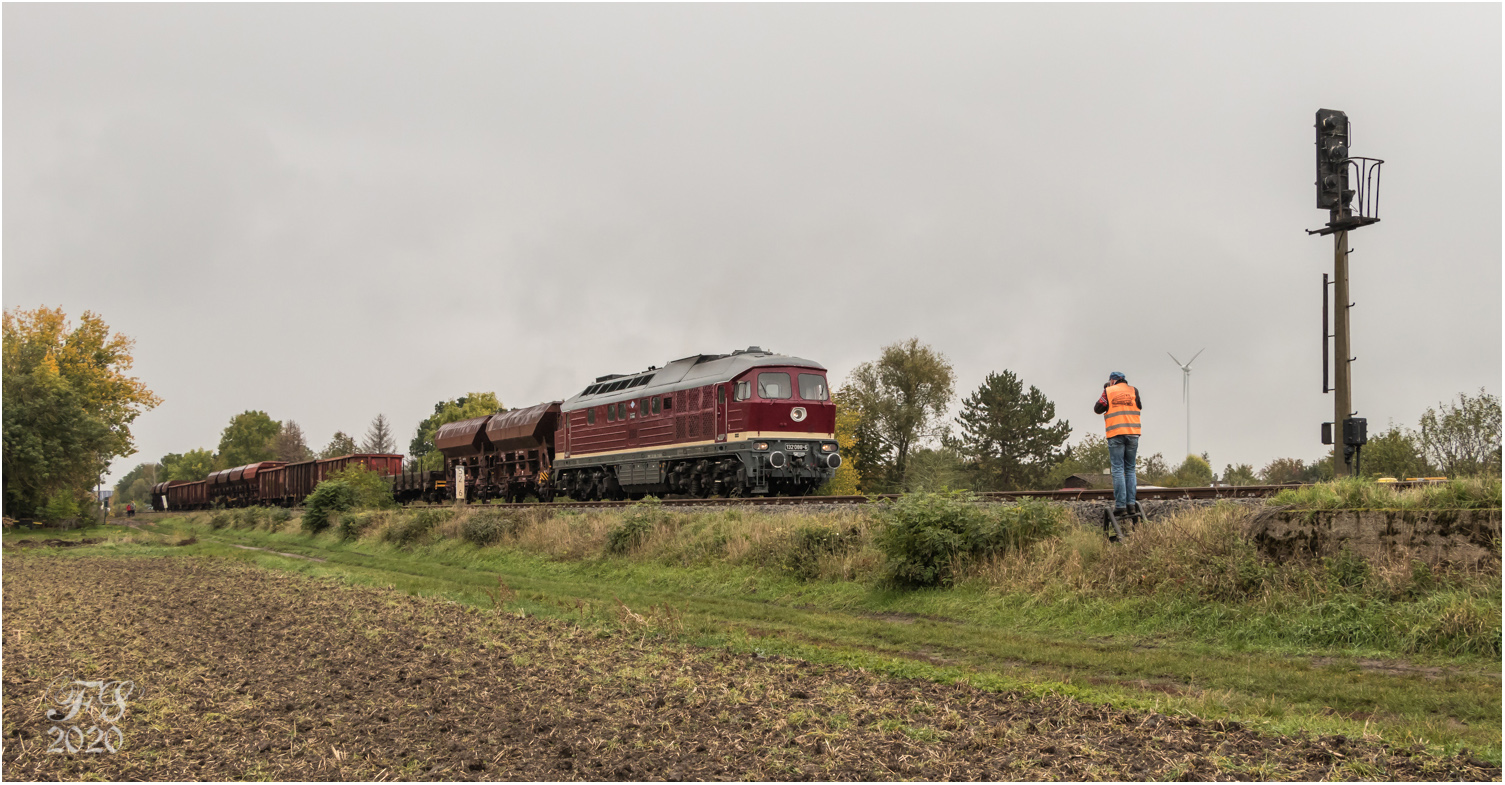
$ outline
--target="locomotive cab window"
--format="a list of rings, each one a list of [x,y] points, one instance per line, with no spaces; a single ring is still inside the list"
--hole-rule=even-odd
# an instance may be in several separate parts
[[[717,403],[723,406],[726,402],[726,394],[724,386],[717,386]]]
[[[734,399],[737,401],[743,401],[751,398],[751,382],[744,380],[736,383]]]
[[[787,399],[792,397],[792,390],[790,376],[787,372],[766,372],[758,374],[759,397],[763,399]]]
[[[821,376],[817,374],[799,373],[798,377],[800,388],[800,396],[803,400],[812,401],[824,401],[829,399],[826,387],[826,380]]]
[[[588,425],[594,425],[596,421],[595,407],[592,407],[586,410],[586,420]]]

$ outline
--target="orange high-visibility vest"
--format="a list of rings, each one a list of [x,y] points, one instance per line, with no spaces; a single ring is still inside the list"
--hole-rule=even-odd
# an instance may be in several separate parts
[[[1137,404],[1137,390],[1124,381],[1108,387],[1105,393],[1109,407],[1105,415],[1106,432],[1108,437],[1124,435],[1140,435],[1140,410]]]

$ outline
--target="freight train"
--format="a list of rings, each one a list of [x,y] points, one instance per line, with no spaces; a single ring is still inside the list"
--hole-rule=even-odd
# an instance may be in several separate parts
[[[331,473],[359,463],[386,476],[398,502],[521,501],[531,496],[547,502],[559,495],[577,500],[641,498],[646,495],[737,496],[804,495],[831,478],[843,461],[835,438],[835,414],[824,367],[813,361],[772,353],[755,346],[727,354],[690,356],[636,373],[603,375],[568,399],[451,423],[438,428],[433,443],[444,459],[443,470],[404,469],[401,455],[365,454],[298,463],[263,462],[214,473],[202,481],[161,483],[152,489],[153,509],[201,509],[214,506],[297,505]]]

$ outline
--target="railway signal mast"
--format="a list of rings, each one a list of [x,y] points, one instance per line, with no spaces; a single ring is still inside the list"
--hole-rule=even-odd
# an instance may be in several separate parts
[[[1310,235],[1333,235],[1335,239],[1334,271],[1331,282],[1323,275],[1323,393],[1334,392],[1334,421],[1322,424],[1322,444],[1334,444],[1333,424],[1337,422],[1343,446],[1341,451],[1335,450],[1334,473],[1339,478],[1358,471],[1359,452],[1367,440],[1366,419],[1353,417],[1357,412],[1352,409],[1351,364],[1357,358],[1350,355],[1349,309],[1354,305],[1350,302],[1348,275],[1348,232],[1378,222],[1379,183],[1382,160],[1350,156],[1351,125],[1345,112],[1320,108],[1316,114],[1316,168],[1317,208],[1329,210],[1330,219],[1324,228],[1306,231]],[[1328,387],[1328,338],[1332,338],[1337,359],[1333,366],[1334,386]],[[1327,288],[1333,286],[1334,315],[1332,334],[1329,330]]]

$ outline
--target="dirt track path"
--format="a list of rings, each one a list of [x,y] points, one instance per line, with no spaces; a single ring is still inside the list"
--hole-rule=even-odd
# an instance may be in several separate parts
[[[926,682],[886,679],[862,671],[659,644],[638,635],[611,635],[565,623],[488,613],[447,603],[197,558],[60,558],[32,554],[4,558],[4,760],[7,779],[564,779],[1127,779],[1498,779],[1501,771],[1473,759],[1436,757],[1338,737],[1277,739],[1231,724],[1115,710],[1062,698],[1039,699]],[[142,688],[118,726],[126,744],[113,755],[51,754],[43,699],[50,681],[65,672],[82,679],[130,679]]]

